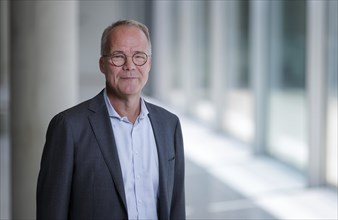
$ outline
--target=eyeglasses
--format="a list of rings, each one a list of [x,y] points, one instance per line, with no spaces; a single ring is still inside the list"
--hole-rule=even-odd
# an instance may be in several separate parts
[[[123,66],[126,63],[127,59],[127,55],[121,52],[116,52],[110,55],[103,55],[103,57],[109,57],[109,59],[114,66],[119,67]],[[148,55],[146,53],[142,52],[136,52],[136,53],[132,55],[132,59],[133,63],[137,66],[142,66],[146,63],[148,59]]]

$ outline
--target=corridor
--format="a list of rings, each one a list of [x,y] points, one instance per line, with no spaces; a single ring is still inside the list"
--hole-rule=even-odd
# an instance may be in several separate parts
[[[152,45],[152,65],[148,82],[143,91],[149,101],[169,109],[180,117],[184,136],[186,165],[186,203],[187,219],[277,220],[338,220],[338,169],[337,149],[338,93],[338,1],[299,0],[295,1],[274,0],[248,1],[233,0],[225,1],[138,1],[19,1],[1,0],[0,5],[1,50],[0,95],[0,219],[35,219],[36,183],[47,126],[52,116],[59,112],[94,96],[104,88],[104,77],[99,68],[101,34],[106,26],[119,19],[134,19],[147,25],[151,33]]]

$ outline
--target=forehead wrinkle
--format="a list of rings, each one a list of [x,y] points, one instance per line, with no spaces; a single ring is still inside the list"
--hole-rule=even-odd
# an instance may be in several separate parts
[[[126,26],[122,26],[120,27],[116,27],[118,28],[112,30],[109,37],[109,41],[110,51],[121,51],[125,53],[129,52],[130,53],[134,53],[139,51],[142,52],[146,52],[150,49],[149,48],[148,42],[146,36],[142,31],[135,27]]]

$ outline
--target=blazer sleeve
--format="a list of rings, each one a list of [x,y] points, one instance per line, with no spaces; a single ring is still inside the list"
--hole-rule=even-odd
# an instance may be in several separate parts
[[[68,219],[68,210],[71,190],[73,166],[74,148],[74,143],[71,128],[68,124],[63,115],[59,114],[52,119],[47,130],[46,140],[42,156],[37,186],[37,220],[48,219]]]
[[[174,187],[171,206],[170,213],[170,219],[175,220],[179,220],[186,219],[185,206],[185,185],[184,181],[185,177],[185,170],[184,151],[182,131],[181,128],[180,122],[178,119],[175,131],[175,151],[176,149],[175,156],[175,168]]]

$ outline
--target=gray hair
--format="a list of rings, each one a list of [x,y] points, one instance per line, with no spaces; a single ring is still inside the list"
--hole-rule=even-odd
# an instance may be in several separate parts
[[[101,38],[101,56],[105,55],[108,53],[109,53],[107,46],[108,37],[111,31],[115,28],[119,26],[133,26],[139,28],[145,35],[148,41],[148,48],[150,55],[151,53],[151,44],[149,31],[146,25],[134,20],[120,20],[116,22],[107,27],[104,31]]]

